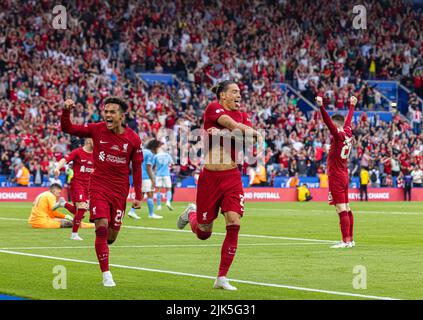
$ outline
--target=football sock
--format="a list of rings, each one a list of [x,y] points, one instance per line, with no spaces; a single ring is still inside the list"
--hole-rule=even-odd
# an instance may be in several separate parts
[[[354,219],[352,211],[350,211],[352,210],[348,211],[348,213],[350,224],[350,234],[349,232],[350,237],[350,241],[353,241],[353,233]]]
[[[212,233],[208,231],[202,231],[199,227],[198,229],[198,224],[196,216],[196,212],[192,211],[194,212],[190,212],[188,216],[189,218],[189,222],[193,233],[195,233],[200,240],[204,240],[208,239],[211,235]]]
[[[77,233],[81,223],[82,218],[83,219],[85,211],[87,210],[83,209],[77,209],[77,211],[74,217],[73,222],[72,232]]]
[[[161,193],[159,192],[157,192],[156,196],[157,194],[157,206],[160,206],[161,204]]]
[[[198,223],[196,217],[196,212],[193,211],[188,214],[189,221],[190,227],[191,225],[192,232],[196,234]]]
[[[73,204],[67,203],[66,203],[64,207],[71,213],[75,215],[77,210],[75,206]]]
[[[151,216],[153,215],[154,203],[153,199],[149,198],[148,197],[147,202],[149,215]]]
[[[227,230],[225,239],[222,246],[221,253],[221,258],[218,276],[226,276],[234,258],[237,248],[238,238],[238,234],[240,229],[240,225],[230,225],[226,227],[226,231]]]
[[[102,272],[109,271],[109,249],[107,241],[108,237],[108,231],[107,227],[103,226],[101,226],[96,229],[95,234],[96,232],[95,248],[97,256],[100,266]]]
[[[351,241],[350,232],[350,219],[347,211],[343,211],[339,213],[340,223],[340,227],[342,235],[342,238],[343,242],[349,242]]]
[[[172,192],[171,191],[167,191],[166,194],[166,201],[169,202],[171,201],[172,197]]]
[[[135,209],[131,207],[130,212],[131,213],[135,213]]]

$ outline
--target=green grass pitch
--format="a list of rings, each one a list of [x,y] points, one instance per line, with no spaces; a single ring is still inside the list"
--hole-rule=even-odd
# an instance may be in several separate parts
[[[174,203],[175,211],[168,211],[165,207],[159,213],[165,217],[161,221],[146,218],[146,204],[141,208],[141,220],[133,220],[126,216],[118,239],[110,248],[111,271],[117,284],[115,288],[104,288],[94,249],[94,229],[81,229],[80,234],[85,240],[79,242],[69,240],[71,229],[49,230],[31,229],[26,221],[30,213],[31,203],[0,203],[0,293],[35,299],[171,299],[180,300],[203,299],[217,300],[242,299],[369,299],[384,298],[407,299],[423,299],[423,261],[422,257],[423,203],[415,202],[368,203],[352,202],[351,206],[355,215],[355,239],[357,247],[348,249],[330,249],[329,246],[340,238],[338,219],[333,208],[324,203],[252,203],[246,203],[246,213],[242,220],[237,254],[228,276],[239,290],[233,292],[211,289],[218,269],[221,245],[224,238],[224,219],[220,216],[216,221],[212,237],[206,241],[200,241],[186,228],[185,232],[176,232],[176,220],[186,203]],[[64,266],[66,270],[66,289],[55,289],[53,285],[56,275],[52,269],[58,265]],[[353,282],[361,284],[360,288],[354,288]]]

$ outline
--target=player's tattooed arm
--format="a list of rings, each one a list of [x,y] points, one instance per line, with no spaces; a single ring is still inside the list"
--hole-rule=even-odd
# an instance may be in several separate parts
[[[54,170],[54,174],[60,175],[60,171],[67,162],[65,158],[62,158],[55,166]]]
[[[218,118],[217,122],[222,126],[228,129],[234,133],[235,133],[235,135],[237,130],[246,135],[260,139],[262,137],[260,133],[257,131],[248,126],[241,123],[237,122],[227,115],[223,115]]]

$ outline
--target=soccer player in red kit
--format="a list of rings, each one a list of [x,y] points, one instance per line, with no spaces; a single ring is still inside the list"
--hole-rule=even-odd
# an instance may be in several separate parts
[[[261,137],[259,133],[246,124],[250,124],[245,114],[239,111],[241,96],[239,86],[235,82],[227,80],[217,84],[212,90],[216,95],[218,101],[210,103],[205,110],[204,119],[204,129],[207,133],[208,145],[205,149],[205,164],[199,176],[197,189],[196,204],[190,204],[180,216],[177,223],[177,228],[182,229],[189,223],[193,232],[202,240],[208,239],[212,233],[213,221],[217,218],[219,211],[224,215],[226,224],[226,236],[221,249],[221,257],[218,275],[213,287],[229,290],[237,290],[229,282],[226,276],[231,265],[237,249],[238,237],[240,226],[240,220],[244,213],[244,195],[240,171],[234,160],[235,154],[231,137],[230,146],[230,150],[218,139],[219,143],[209,143],[217,141],[212,136],[219,136],[225,128],[232,132],[237,131],[252,137]],[[228,163],[220,160],[229,159]]]
[[[78,231],[85,213],[88,208],[88,199],[89,201],[88,191],[89,179],[94,167],[93,158],[93,142],[91,138],[86,138],[83,147],[75,149],[56,164],[54,172],[58,176],[61,170],[66,163],[73,162],[73,168],[74,174],[70,183],[70,193],[72,204],[67,202],[64,198],[60,198],[52,210],[55,210],[60,207],[65,207],[70,213],[74,214],[72,232],[70,239],[73,240],[84,240],[78,235]]]
[[[357,102],[357,98],[353,96],[349,99],[350,105],[345,121],[344,116],[337,114],[330,117],[323,105],[323,101],[321,97],[316,98],[317,105],[319,106],[322,116],[324,122],[329,129],[331,136],[331,143],[327,161],[327,165],[329,188],[329,192],[328,196],[330,205],[335,205],[335,207],[340,219],[340,227],[342,235],[342,242],[334,245],[330,248],[345,248],[354,247],[355,243],[353,239],[353,227],[354,223],[353,214],[349,206],[348,193],[349,178],[348,173],[347,162],[352,146],[352,131],[351,124],[355,106]]]
[[[133,180],[135,194],[134,207],[139,208],[142,197],[141,186],[141,166],[143,158],[140,138],[136,132],[124,125],[125,113],[128,107],[125,101],[117,97],[109,97],[104,100],[104,117],[105,121],[93,124],[79,125],[72,125],[70,118],[70,111],[75,103],[70,99],[66,100],[61,118],[61,127],[64,132],[81,137],[91,137],[93,141],[93,152],[94,170],[90,177],[89,189],[90,211],[90,221],[94,221],[96,234],[95,249],[103,276],[103,285],[109,287],[116,285],[109,269],[109,249],[108,245],[113,243],[116,239],[124,216],[129,188],[130,163],[132,160]]]

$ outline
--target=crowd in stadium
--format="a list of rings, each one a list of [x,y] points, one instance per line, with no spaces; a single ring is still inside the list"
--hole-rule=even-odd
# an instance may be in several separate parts
[[[409,110],[413,120],[409,122],[396,113],[391,123],[386,123],[377,118],[369,120],[364,112],[354,126],[354,146],[350,158],[350,174],[358,176],[361,167],[367,167],[378,175],[374,185],[389,186],[393,178],[412,172],[421,180],[423,167],[422,122],[416,96],[423,97],[423,67],[423,15],[415,12],[403,1],[368,1],[367,30],[356,30],[351,27],[354,16],[349,3],[338,0],[308,1],[116,1],[108,1],[108,5],[100,5],[97,0],[70,1],[62,3],[68,10],[67,30],[56,30],[51,27],[53,2],[47,0],[31,2],[5,0],[0,5],[0,174],[17,183],[24,166],[34,176],[34,186],[45,176],[51,177],[53,163],[81,143],[79,139],[65,135],[60,130],[60,115],[64,98],[70,95],[78,104],[73,116],[74,123],[96,122],[101,119],[101,101],[110,94],[125,97],[130,105],[126,123],[139,133],[143,141],[155,136],[163,127],[176,131],[181,126],[201,127],[202,112],[212,97],[210,89],[218,81],[235,78],[243,93],[242,109],[250,114],[254,127],[266,130],[266,175],[311,176],[324,172],[330,137],[317,111],[303,114],[297,106],[298,98],[271,85],[276,82],[288,82],[312,102],[317,95],[322,96],[328,109],[346,109],[348,96],[352,94],[359,99],[358,110],[377,110],[381,105],[380,93],[365,84],[364,79],[386,79],[400,81],[416,94],[410,94]],[[140,72],[174,73],[179,78],[176,86],[159,84],[149,86],[138,78]],[[174,167],[176,173],[186,175],[196,171],[198,163]],[[328,10],[319,10],[318,6],[323,6]]]

